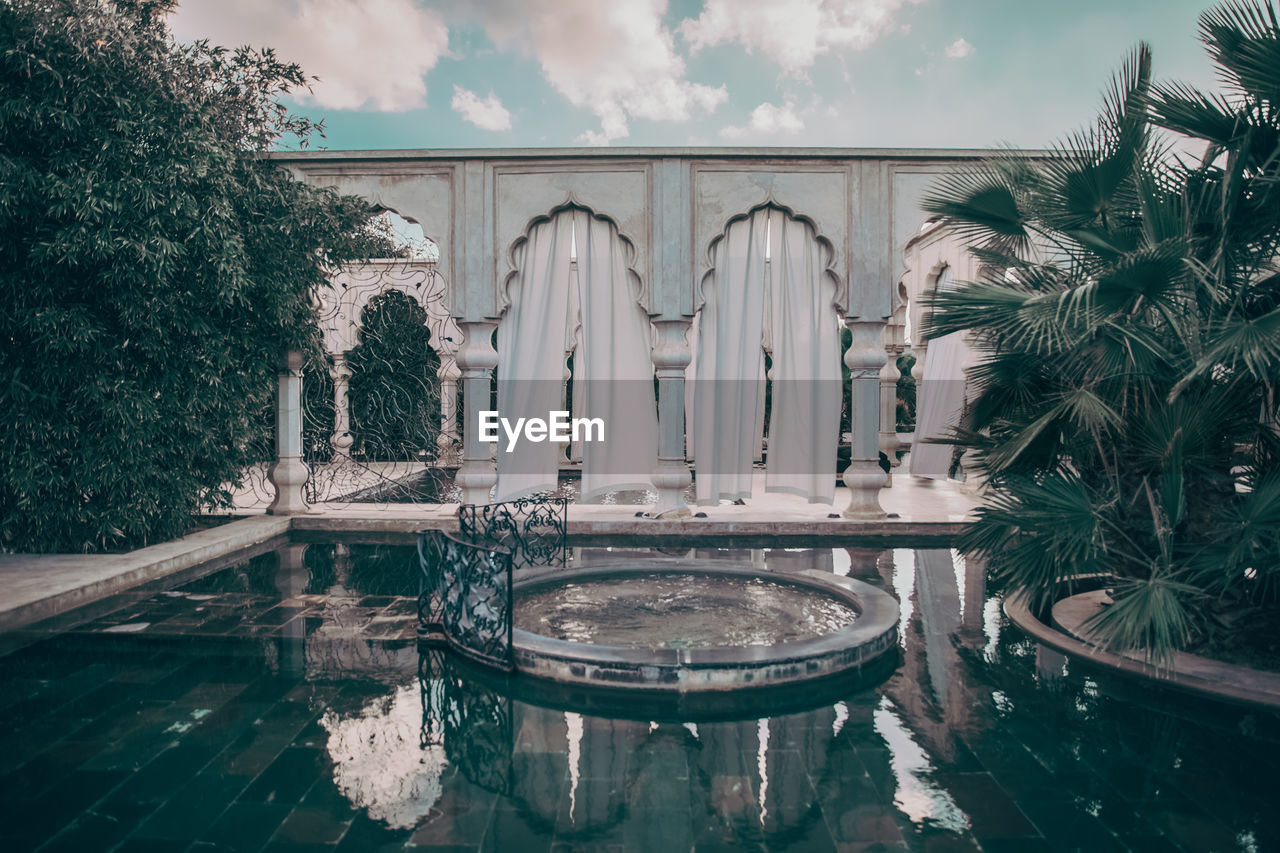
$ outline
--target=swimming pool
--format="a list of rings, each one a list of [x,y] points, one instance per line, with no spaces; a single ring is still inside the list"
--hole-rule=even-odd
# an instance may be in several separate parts
[[[1107,678],[1037,646],[1004,620],[999,591],[987,589],[980,571],[946,549],[850,549],[696,550],[700,558],[755,561],[769,571],[825,570],[879,586],[901,601],[900,666],[886,682],[834,696],[793,696],[786,706],[751,703],[694,710],[600,705],[574,690],[529,692],[416,649],[416,566],[412,547],[299,542],[201,577],[198,572],[143,588],[28,634],[31,644],[0,658],[0,772],[3,776],[6,846],[49,850],[366,850],[410,847],[509,850],[593,849],[942,850],[1267,850],[1280,848],[1272,785],[1280,754],[1280,722],[1274,715],[1197,700]]]

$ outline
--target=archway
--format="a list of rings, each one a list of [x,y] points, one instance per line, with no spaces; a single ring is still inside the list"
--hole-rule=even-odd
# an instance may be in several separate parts
[[[807,222],[778,206],[767,204],[731,221],[712,247],[712,269],[700,288],[703,301],[697,322],[687,399],[691,453],[695,463],[697,501],[702,504],[745,499],[752,494],[752,462],[760,457],[766,433],[766,407],[769,411],[766,491],[798,494],[813,502],[833,502],[842,395],[840,319],[834,304],[837,283],[829,268],[832,247]]]
[[[582,500],[590,500],[611,491],[647,488],[657,459],[657,422],[648,316],[637,300],[641,283],[633,268],[633,249],[611,220],[570,204],[533,223],[512,250],[515,270],[504,285],[508,304],[497,329],[497,412],[504,426],[492,431],[498,445],[497,500],[555,489],[565,446],[552,431],[512,434],[509,427],[535,418],[550,426],[552,414],[563,411],[568,358],[573,357],[573,411],[569,437],[582,441]]]

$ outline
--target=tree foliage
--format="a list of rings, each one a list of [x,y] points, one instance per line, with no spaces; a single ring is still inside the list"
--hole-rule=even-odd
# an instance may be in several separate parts
[[[1060,581],[1100,572],[1110,577],[1115,602],[1095,623],[1105,643],[1146,650],[1157,658],[1215,630],[1221,613],[1256,608],[1274,621],[1280,592],[1280,470],[1276,384],[1280,362],[1280,280],[1275,269],[1280,236],[1280,32],[1275,8],[1246,0],[1220,5],[1201,16],[1201,31],[1227,92],[1206,94],[1180,84],[1152,85],[1148,49],[1139,47],[1116,76],[1095,127],[1069,137],[1041,162],[1011,155],[938,184],[926,205],[971,241],[984,269],[979,279],[935,297],[930,337],[966,329],[986,355],[970,374],[979,389],[963,441],[978,450],[994,494],[963,546],[989,555],[994,569],[1041,606],[1056,596]],[[1201,160],[1175,155],[1160,128],[1184,134],[1208,149]]]
[[[371,212],[362,201],[305,185],[261,155],[284,140],[303,145],[321,128],[287,112],[279,97],[307,83],[298,67],[278,61],[271,51],[175,44],[164,23],[173,0],[8,0],[0,5],[0,411],[5,414],[0,454],[0,547],[19,550],[91,550],[131,546],[179,535],[199,508],[228,503],[227,486],[239,479],[271,425],[260,418],[284,351],[315,340],[312,294],[336,264],[377,253],[366,226]]]

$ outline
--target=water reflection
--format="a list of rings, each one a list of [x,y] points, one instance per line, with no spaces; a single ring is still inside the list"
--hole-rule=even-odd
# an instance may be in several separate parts
[[[325,748],[333,764],[333,780],[339,792],[356,808],[365,810],[369,817],[396,829],[410,829],[427,816],[442,794],[441,777],[448,764],[444,745],[420,739],[423,717],[417,688],[411,685],[399,688],[389,695],[371,701],[355,715],[342,715],[330,710],[321,717],[320,724],[327,734]]]
[[[570,696],[561,704],[523,701],[500,683],[485,682],[438,652],[422,656],[416,685],[402,685],[353,709],[329,711],[323,719],[336,789],[369,818],[438,843],[560,844],[687,850],[703,844],[748,849],[905,847],[924,850],[943,840],[954,849],[1021,848],[1049,839],[1067,849],[1146,849],[1168,843],[1191,849],[1258,850],[1277,840],[1275,821],[1258,789],[1242,786],[1218,768],[1215,792],[1195,777],[1231,752],[1240,767],[1260,767],[1260,754],[1278,758],[1276,720],[1212,708],[1208,723],[1115,701],[1093,678],[1073,672],[1072,664],[1005,627],[999,597],[988,593],[985,567],[946,550],[849,548],[833,552],[768,550],[755,558],[775,572],[824,566],[891,589],[901,599],[903,664],[887,683],[799,713],[772,715],[747,708],[712,719],[631,719],[588,713]],[[1216,717],[1253,720],[1237,732]]]

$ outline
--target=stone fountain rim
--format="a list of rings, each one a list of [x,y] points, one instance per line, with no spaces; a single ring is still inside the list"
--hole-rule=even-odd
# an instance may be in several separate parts
[[[624,558],[580,568],[521,572],[513,587],[514,594],[565,583],[659,573],[699,574],[767,580],[810,589],[853,607],[859,617],[851,624],[826,635],[773,646],[725,647],[709,649],[641,649],[561,640],[513,628],[517,672],[562,683],[683,692],[708,690],[721,691],[807,682],[860,669],[895,650],[899,610],[897,602],[886,593],[864,582],[814,570],[775,572],[744,564],[695,558]]]

